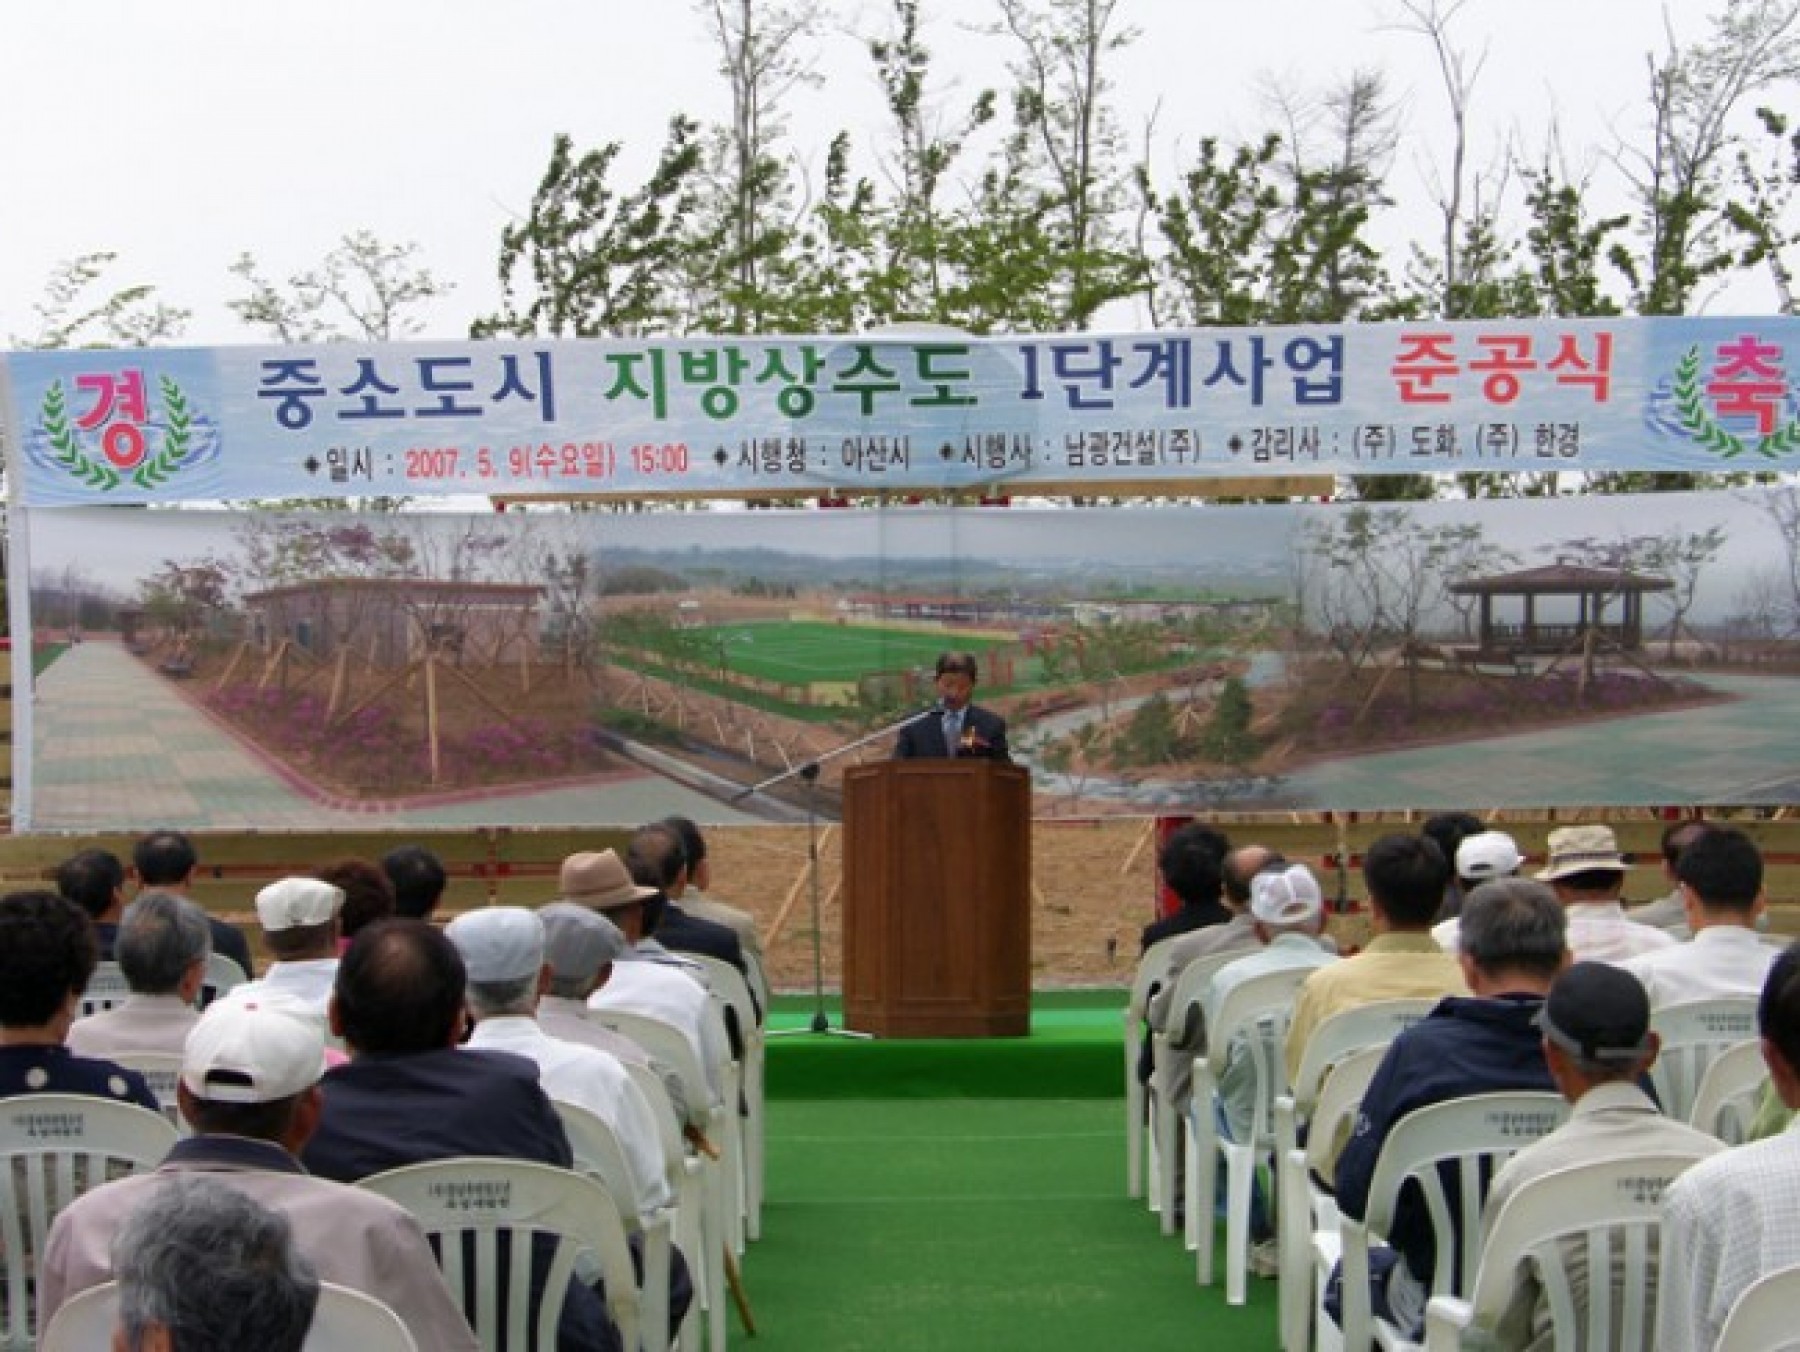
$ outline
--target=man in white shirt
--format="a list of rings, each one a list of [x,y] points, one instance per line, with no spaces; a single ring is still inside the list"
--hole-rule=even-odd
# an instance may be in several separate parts
[[[235,988],[223,998],[239,1000],[284,1000],[307,1010],[324,1027],[338,965],[339,914],[346,896],[341,888],[314,878],[294,876],[281,879],[258,892],[255,903],[265,942],[274,959],[263,977]]]
[[[179,1055],[199,1015],[194,1003],[202,986],[211,945],[208,921],[198,906],[170,892],[146,891],[125,909],[114,943],[114,954],[132,993],[119,1005],[74,1021],[65,1043],[80,1056],[107,1057],[143,1052]]]
[[[1777,1136],[1729,1149],[1689,1169],[1664,1195],[1661,1243],[1662,1286],[1655,1346],[1662,1352],[1710,1352],[1732,1304],[1753,1281],[1775,1270],[1800,1264],[1800,1130],[1791,1125]],[[1776,1094],[1789,1109],[1800,1108],[1800,944],[1783,951],[1771,968],[1759,998],[1758,1023],[1762,1049]]]
[[[1621,964],[1644,984],[1653,1008],[1717,998],[1756,998],[1779,952],[1759,935],[1755,925],[1764,907],[1762,858],[1753,840],[1736,828],[1712,825],[1684,849],[1676,869],[1692,936],[1690,941],[1635,958]]]
[[[462,956],[468,976],[466,1002],[476,1026],[465,1044],[469,1049],[509,1051],[536,1063],[544,1091],[554,1100],[570,1103],[591,1112],[614,1130],[631,1173],[635,1206],[643,1213],[665,1206],[672,1200],[665,1180],[660,1142],[650,1109],[616,1057],[597,1048],[556,1039],[544,1031],[535,1017],[540,995],[549,982],[543,925],[534,912],[519,907],[487,907],[463,913],[444,931]]]
[[[1710,827],[1704,819],[1687,819],[1668,824],[1661,833],[1660,846],[1664,877],[1672,889],[1666,894],[1650,902],[1627,907],[1627,917],[1639,923],[1652,925],[1669,933],[1679,941],[1689,938],[1685,906],[1677,873],[1677,866],[1681,852]]]
[[[1628,920],[1620,899],[1629,865],[1618,849],[1613,830],[1605,825],[1582,825],[1556,829],[1549,834],[1547,866],[1536,878],[1551,885],[1566,913],[1568,946],[1575,960],[1618,962],[1673,945],[1676,941],[1664,931]]]

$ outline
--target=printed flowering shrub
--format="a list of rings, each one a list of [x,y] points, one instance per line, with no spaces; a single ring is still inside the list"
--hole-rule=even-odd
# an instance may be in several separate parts
[[[1303,693],[1281,714],[1281,725],[1301,752],[1360,750],[1471,736],[1485,736],[1596,717],[1690,704],[1711,697],[1703,686],[1676,678],[1653,679],[1637,671],[1600,669],[1581,690],[1579,672],[1572,668],[1533,676],[1500,678],[1435,672],[1420,673],[1413,702],[1405,672],[1393,673],[1371,701],[1368,695],[1376,676],[1368,673],[1360,687],[1343,681],[1341,667],[1318,671],[1299,689],[1321,691],[1316,701]]]
[[[208,706],[271,755],[313,781],[356,796],[375,796],[514,784],[591,773],[606,766],[606,758],[591,727],[528,716],[509,721],[486,709],[440,720],[437,777],[433,780],[430,749],[420,717],[407,718],[392,702],[368,702],[328,722],[326,701],[313,693],[233,685],[205,696]]]

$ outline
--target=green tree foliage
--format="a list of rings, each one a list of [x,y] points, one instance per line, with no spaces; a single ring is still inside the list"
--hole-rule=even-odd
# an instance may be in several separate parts
[[[447,293],[450,287],[418,262],[419,246],[415,243],[389,244],[367,230],[350,233],[314,268],[295,273],[281,286],[265,277],[252,254],[242,253],[229,270],[249,287],[247,295],[226,303],[246,324],[265,329],[272,340],[283,343],[315,343],[337,341],[394,341],[418,335],[424,326],[415,309]]]
[[[44,297],[34,307],[36,322],[31,333],[11,336],[10,346],[22,349],[62,349],[88,347],[142,347],[178,339],[192,314],[161,300],[152,284],[118,284],[111,277],[118,259],[114,252],[102,251],[84,254],[59,264],[46,283]]]
[[[1201,739],[1201,752],[1208,758],[1234,768],[1242,768],[1253,762],[1261,750],[1260,741],[1251,730],[1253,709],[1247,686],[1241,677],[1231,676],[1226,679]]]

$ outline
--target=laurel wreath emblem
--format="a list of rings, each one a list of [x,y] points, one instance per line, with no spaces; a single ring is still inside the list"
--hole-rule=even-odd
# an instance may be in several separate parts
[[[1729,460],[1751,451],[1766,458],[1778,459],[1800,449],[1800,419],[1791,420],[1751,445],[1721,426],[1707,406],[1701,384],[1701,350],[1696,344],[1688,349],[1677,365],[1673,391],[1681,425],[1703,448]]]
[[[176,383],[166,375],[158,378],[166,415],[166,428],[161,451],[145,460],[134,473],[133,480],[140,488],[155,489],[179,469],[188,452],[192,433],[192,414],[184,394]]]
[[[89,458],[82,449],[79,438],[69,422],[66,398],[60,381],[53,381],[46,393],[42,411],[44,429],[52,449],[52,459],[68,473],[90,487],[106,491],[115,488],[120,482],[120,475],[110,468]]]

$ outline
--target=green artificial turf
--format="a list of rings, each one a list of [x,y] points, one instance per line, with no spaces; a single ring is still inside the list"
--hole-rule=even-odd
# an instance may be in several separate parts
[[[1121,1102],[953,1099],[937,1101],[776,1101],[769,1104],[766,1200],[762,1236],[745,1255],[744,1274],[760,1333],[752,1342],[733,1326],[739,1346],[773,1352],[960,1352],[964,1349],[1095,1352],[1116,1348],[1264,1352],[1277,1344],[1276,1285],[1253,1279],[1248,1306],[1226,1307],[1221,1286],[1197,1287],[1192,1257],[1174,1237],[1163,1237],[1141,1201],[1125,1197]]]
[[[802,997],[777,996],[770,1013],[768,1050],[767,1093],[776,1098],[1116,1098],[1122,1093],[1122,1013],[1129,995],[1121,989],[1033,993],[1030,1036],[1011,1039],[884,1039],[868,1042],[806,1032],[816,1004]],[[832,1029],[843,1029],[841,1004],[831,998],[825,1007]]]

